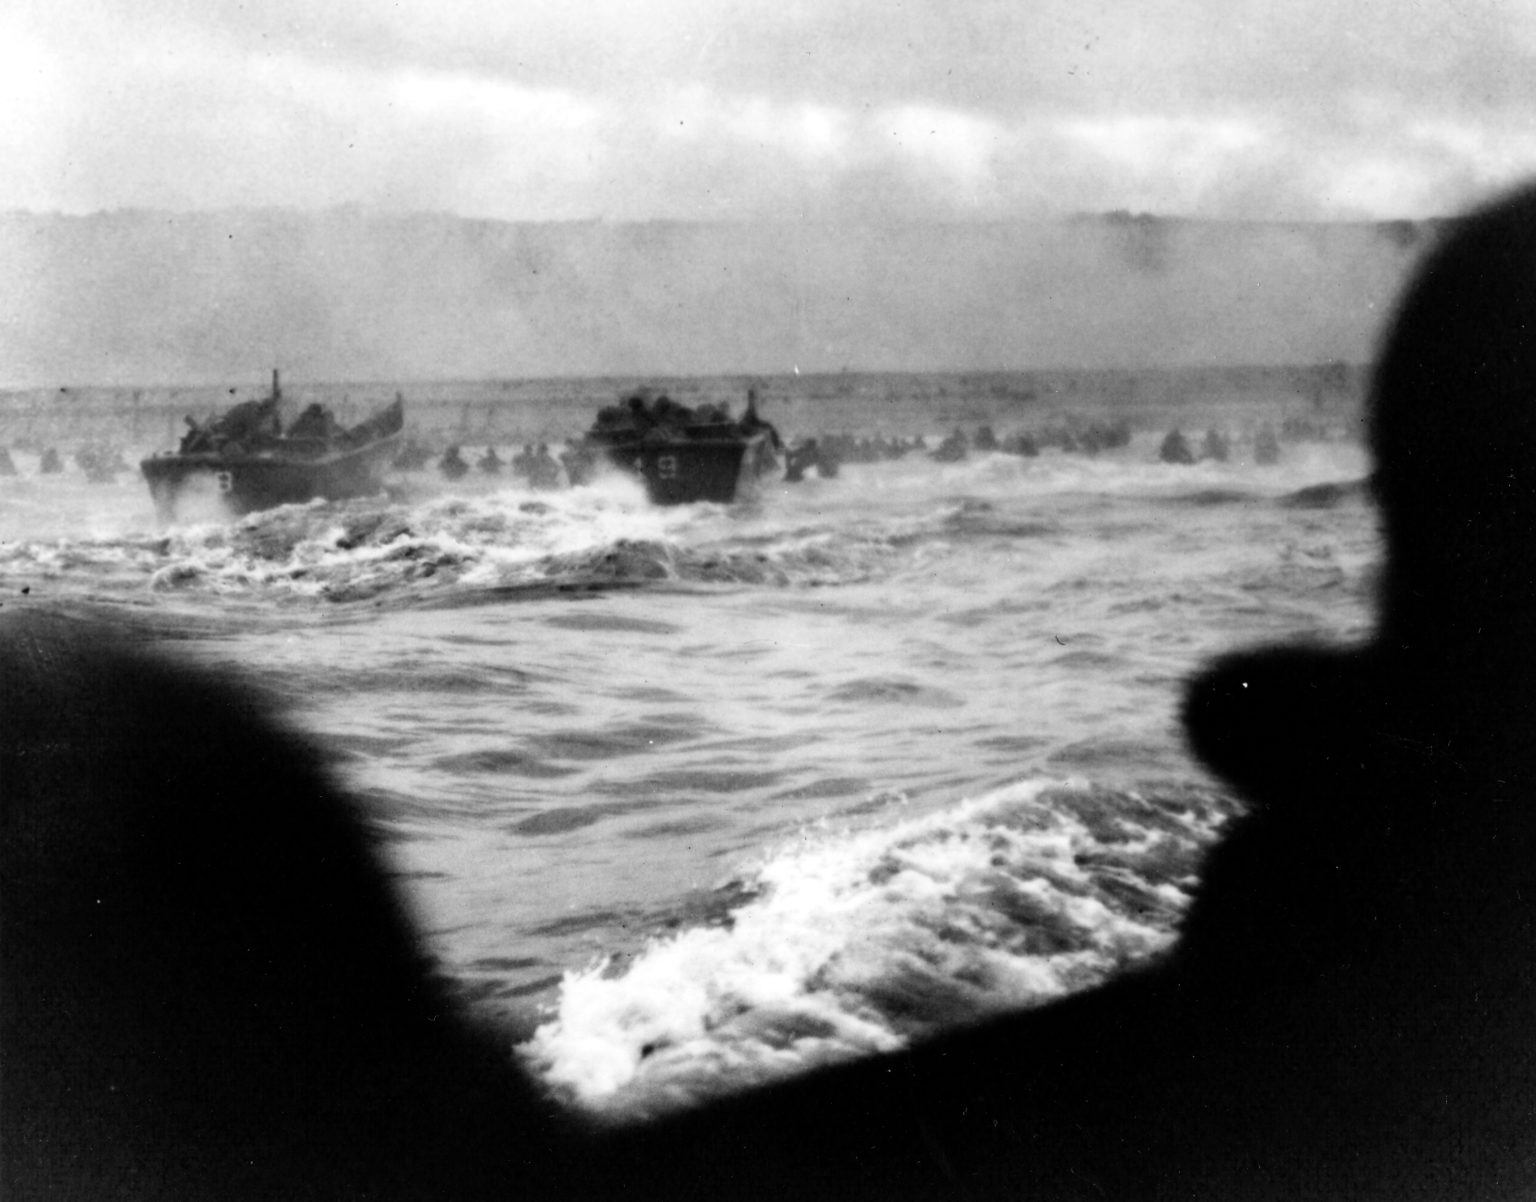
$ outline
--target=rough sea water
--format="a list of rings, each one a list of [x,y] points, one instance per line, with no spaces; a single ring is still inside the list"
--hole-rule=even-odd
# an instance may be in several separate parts
[[[1276,640],[1352,641],[1366,633],[1379,547],[1365,452],[1347,421],[1318,438],[1286,443],[1278,465],[1255,464],[1249,436],[1283,412],[1235,397],[1224,421],[1235,440],[1230,461],[1168,466],[1156,454],[1165,427],[1137,422],[1131,444],[1091,456],[1052,448],[1031,459],[991,451],[946,464],[924,456],[846,465],[835,478],[768,483],[751,503],[655,509],[628,478],[536,494],[509,477],[445,484],[431,471],[402,477],[380,499],[290,507],[234,521],[210,510],[162,528],[137,473],[93,485],[77,470],[38,476],[36,451],[16,451],[18,477],[0,479],[0,601],[142,623],[182,652],[255,678],[332,754],[338,774],[364,803],[445,975],[504,1027],[529,1067],[573,1105],[618,1118],[646,1114],[1078,990],[1169,945],[1197,881],[1202,853],[1240,806],[1188,756],[1177,721],[1183,680],[1220,652]],[[793,403],[766,410],[788,436],[842,429],[884,434],[880,412],[823,400],[811,431]],[[1030,410],[998,403],[997,435],[1030,425]],[[927,432],[933,446],[952,424],[934,419]]]

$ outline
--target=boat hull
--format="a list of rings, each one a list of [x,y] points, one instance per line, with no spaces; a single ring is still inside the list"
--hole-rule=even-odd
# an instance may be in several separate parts
[[[241,515],[286,504],[303,503],[318,499],[339,500],[378,493],[382,485],[384,474],[399,449],[401,435],[397,432],[355,449],[312,457],[295,457],[276,451],[228,455],[219,453],[166,454],[142,460],[141,468],[162,521],[174,518],[179,504],[188,495],[217,497],[233,514]]]
[[[653,440],[645,438],[589,436],[589,444],[616,467],[642,479],[652,504],[672,505],[702,502],[732,503],[751,491],[758,477],[773,460],[766,435],[758,433],[745,437],[695,437],[671,440]]]

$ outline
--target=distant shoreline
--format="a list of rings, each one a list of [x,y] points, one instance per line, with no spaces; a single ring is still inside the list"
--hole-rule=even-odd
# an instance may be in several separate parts
[[[335,408],[343,421],[356,420],[400,392],[405,399],[408,429],[441,437],[460,432],[469,441],[507,441],[574,436],[588,425],[597,408],[641,389],[667,394],[684,403],[723,402],[740,410],[749,387],[757,391],[764,414],[791,434],[813,429],[820,411],[856,401],[888,430],[910,429],[920,424],[934,431],[998,420],[1038,421],[1056,414],[1114,415],[1145,429],[1176,421],[1203,423],[1236,407],[1274,421],[1297,415],[1347,427],[1358,422],[1369,382],[1369,366],[1335,362],[1326,364],[1175,368],[927,372],[844,372],[828,374],[550,377],[518,380],[313,382],[283,374],[284,399],[296,409],[314,400]],[[175,445],[188,415],[202,419],[237,402],[266,394],[268,380],[231,384],[146,387],[88,386],[0,389],[0,443],[22,438],[61,442],[92,437],[107,427],[147,443]],[[508,414],[540,413],[540,428],[509,428]]]

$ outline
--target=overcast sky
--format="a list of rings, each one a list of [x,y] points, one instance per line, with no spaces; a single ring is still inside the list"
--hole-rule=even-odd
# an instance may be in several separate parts
[[[1385,218],[1441,214],[1536,171],[1536,0],[555,0],[9,0],[0,10],[0,207],[79,212],[125,207],[368,206],[504,219],[989,218],[1114,209],[1239,218]]]

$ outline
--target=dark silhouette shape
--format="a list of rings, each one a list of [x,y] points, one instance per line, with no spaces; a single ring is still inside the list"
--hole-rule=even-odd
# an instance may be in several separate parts
[[[803,480],[806,472],[820,463],[820,449],[815,438],[806,438],[788,451],[785,458],[785,473],[783,478],[787,482],[799,482]]]
[[[447,448],[439,460],[438,469],[441,475],[449,481],[455,481],[460,479],[468,473],[470,469],[468,462],[464,460],[459,445],[452,445]]]
[[[1039,455],[1040,449],[1036,440],[1029,432],[1020,432],[1011,436],[1004,441],[1002,449],[1006,452],[1017,456],[1033,458]]]
[[[1208,459],[1226,463],[1230,454],[1230,443],[1226,435],[1216,428],[1212,427],[1207,430],[1203,440],[1199,457],[1203,460]]]
[[[87,479],[93,483],[112,483],[119,473],[128,470],[119,449],[100,444],[89,444],[80,448],[76,453],[76,461]]]
[[[179,447],[180,453],[243,453],[247,450],[269,446],[282,436],[280,409],[283,400],[275,372],[273,390],[267,397],[242,402],[201,425],[190,416],[185,419],[189,427]]]
[[[839,473],[842,462],[832,439],[807,438],[790,449],[785,456],[785,473],[783,479],[787,482],[799,482],[803,480],[807,471],[814,468],[821,479],[834,479]]]
[[[546,443],[539,443],[528,460],[526,478],[531,488],[542,490],[551,490],[559,487],[560,479],[560,466],[551,453]]]
[[[1375,377],[1371,427],[1388,554],[1376,636],[1358,648],[1279,647],[1230,655],[1192,681],[1183,714],[1195,750],[1253,806],[1211,855],[1180,943],[1164,960],[1073,998],[641,1126],[599,1133],[561,1117],[451,1005],[428,972],[349,805],[328,783],[313,754],[244,691],[90,625],[0,612],[0,1148],[6,1197],[692,1198],[1453,1199],[1530,1196],[1536,1181],[1536,581],[1536,193],[1523,193],[1464,220],[1427,260],[1397,317]]]
[[[777,429],[772,423],[761,417],[757,407],[757,390],[749,388],[746,409],[737,424],[742,434],[749,435],[759,430],[766,431],[772,447],[776,452],[785,452],[786,444]]]
[[[477,1197],[485,1173],[504,1183],[514,1159],[501,1154],[508,1133],[548,1129],[535,1093],[508,1068],[505,1050],[457,1018],[429,972],[352,807],[326,782],[315,755],[244,689],[146,654],[113,633],[61,619],[0,614],[0,791],[0,1170],[6,1198],[434,1197],[445,1182]],[[518,1155],[538,1158],[530,1182],[555,1163],[537,1135]]]
[[[1166,435],[1160,446],[1159,457],[1163,463],[1180,465],[1189,465],[1196,462],[1195,456],[1187,440],[1180,430],[1175,428]]]
[[[431,462],[432,454],[429,448],[414,439],[408,439],[391,464],[398,471],[421,471]]]
[[[968,458],[969,444],[963,431],[957,426],[939,445],[936,449],[929,454],[929,458],[935,461],[945,463],[959,462]]]
[[[286,431],[286,437],[290,439],[311,439],[329,444],[342,436],[345,432],[328,408],[318,403],[310,403],[291,424]]]
[[[561,454],[560,461],[565,470],[568,482],[573,488],[589,483],[595,473],[597,465],[597,456],[585,442],[578,441],[569,444]]]

